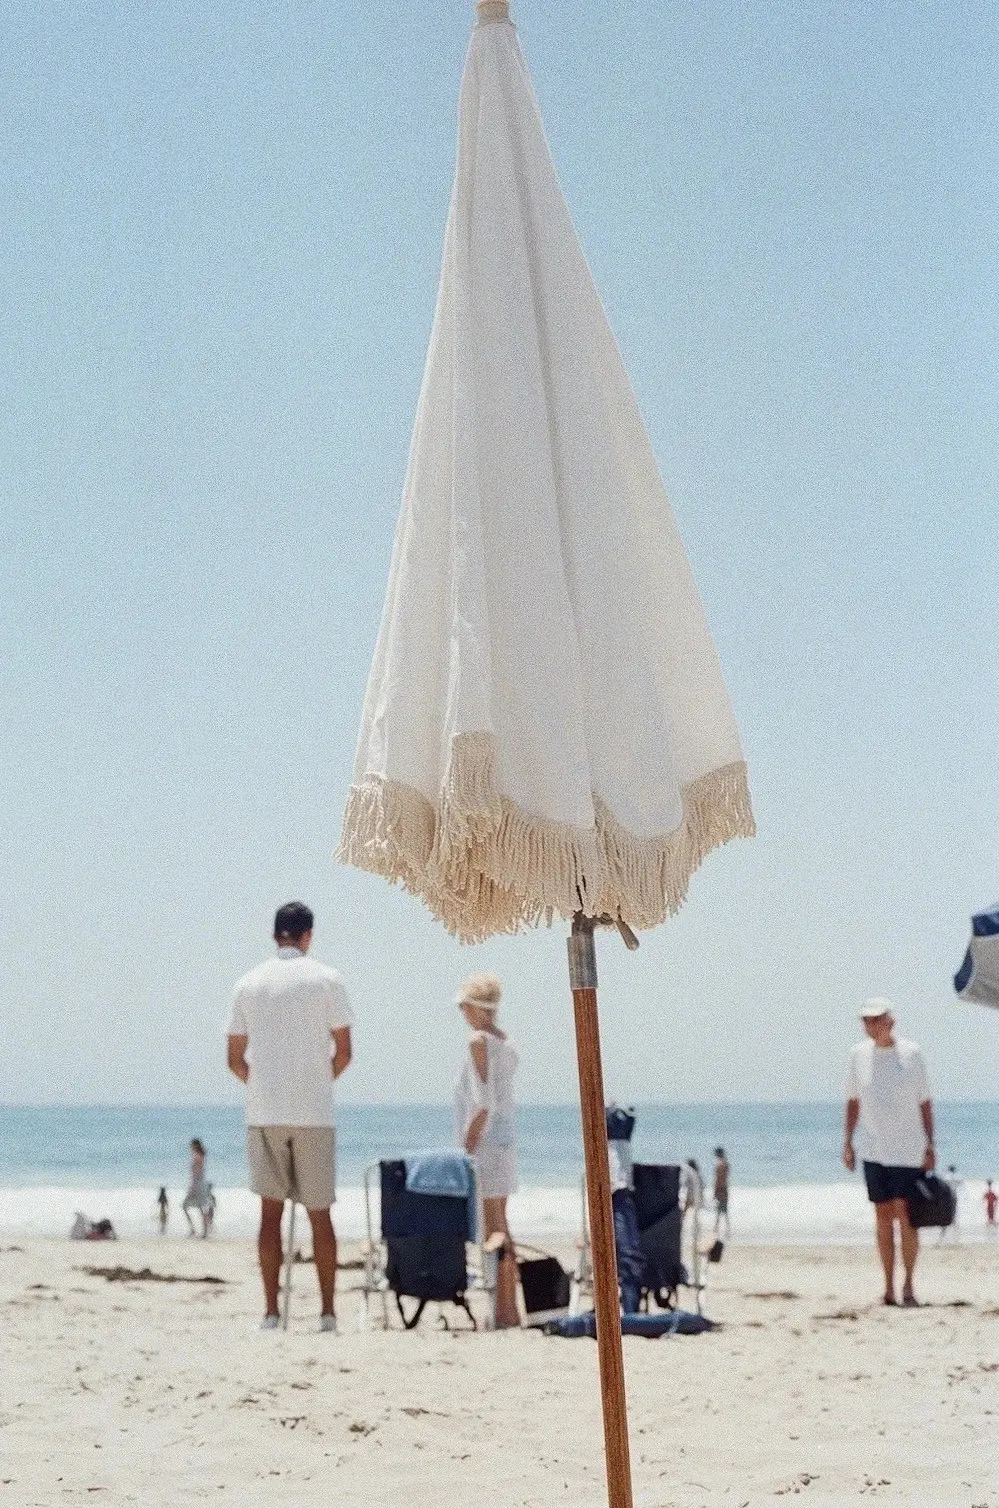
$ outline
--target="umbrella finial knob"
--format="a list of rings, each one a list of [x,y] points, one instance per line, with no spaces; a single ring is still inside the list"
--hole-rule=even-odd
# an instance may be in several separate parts
[[[508,21],[510,17],[508,0],[478,0],[477,7],[477,18],[479,23]]]

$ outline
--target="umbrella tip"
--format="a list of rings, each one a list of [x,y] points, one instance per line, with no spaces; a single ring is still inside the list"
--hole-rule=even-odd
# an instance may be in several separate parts
[[[508,0],[479,0],[476,7],[478,23],[509,21],[510,17]]]

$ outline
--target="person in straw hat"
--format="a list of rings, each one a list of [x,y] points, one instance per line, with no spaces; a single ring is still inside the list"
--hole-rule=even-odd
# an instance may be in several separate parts
[[[506,1204],[517,1183],[513,1079],[519,1061],[518,1054],[496,1021],[502,992],[501,981],[492,974],[476,974],[466,980],[458,996],[458,1005],[470,1030],[469,1048],[454,1092],[457,1138],[468,1154],[474,1156],[482,1199],[486,1239],[501,1237],[497,1286],[496,1322],[499,1329],[520,1324],[517,1302],[517,1274],[514,1245],[507,1221]]]

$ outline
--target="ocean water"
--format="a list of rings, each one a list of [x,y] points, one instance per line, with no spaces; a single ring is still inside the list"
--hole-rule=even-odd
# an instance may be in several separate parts
[[[161,1183],[169,1189],[172,1234],[186,1229],[179,1207],[186,1183],[189,1138],[199,1135],[208,1149],[208,1175],[218,1193],[218,1235],[246,1237],[255,1226],[256,1202],[246,1188],[243,1115],[239,1107],[129,1107],[0,1107],[0,1235],[65,1235],[76,1210],[111,1218],[122,1235],[148,1234],[153,1228],[154,1198]],[[842,1110],[838,1104],[639,1105],[633,1145],[636,1161],[675,1162],[694,1156],[708,1175],[714,1146],[724,1144],[733,1167],[732,1225],[735,1238],[758,1242],[869,1241],[871,1221],[861,1179],[849,1177],[839,1164]],[[521,1106],[518,1118],[520,1187],[511,1204],[511,1224],[523,1238],[570,1237],[579,1230],[582,1150],[579,1114],[575,1106]],[[380,1158],[453,1143],[449,1106],[344,1106],[338,1108],[338,1226],[346,1237],[364,1234],[363,1170]],[[954,1163],[964,1179],[960,1215],[963,1239],[984,1233],[981,1195],[986,1176],[999,1177],[999,1105],[945,1102],[936,1104],[940,1165]]]

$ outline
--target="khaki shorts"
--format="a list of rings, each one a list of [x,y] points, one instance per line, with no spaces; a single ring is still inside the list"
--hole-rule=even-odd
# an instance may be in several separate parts
[[[264,1198],[276,1200],[294,1199],[310,1210],[328,1209],[335,1200],[335,1136],[333,1127],[319,1126],[250,1126],[247,1130],[247,1149],[252,1191]]]

